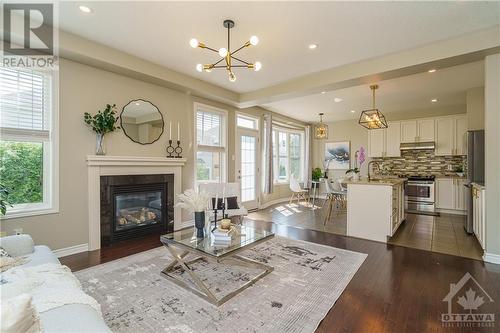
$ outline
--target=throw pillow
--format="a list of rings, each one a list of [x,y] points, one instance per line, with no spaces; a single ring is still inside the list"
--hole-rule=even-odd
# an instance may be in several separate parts
[[[222,198],[218,198],[217,201],[217,209],[222,209],[222,205],[223,201]],[[216,208],[215,207],[215,198],[212,198],[211,201],[212,205],[212,209]]]
[[[21,332],[26,333],[36,333],[41,332],[39,316],[32,304],[32,297],[28,294],[22,294],[18,296],[1,301],[1,310],[0,331],[4,333],[17,333]]]
[[[227,203],[227,209],[239,209],[238,203],[237,201],[237,197],[235,196],[231,197],[227,197],[226,199]]]
[[[11,257],[3,247],[0,247],[0,257]]]
[[[3,272],[13,267],[26,263],[27,261],[26,259],[22,257],[18,257],[14,258],[12,257],[0,256],[0,272]]]

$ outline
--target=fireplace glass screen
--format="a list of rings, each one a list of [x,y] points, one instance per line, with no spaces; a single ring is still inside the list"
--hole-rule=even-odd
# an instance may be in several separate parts
[[[115,231],[118,231],[133,228],[161,223],[162,205],[162,190],[157,191],[137,192],[115,194],[114,198],[115,202]]]

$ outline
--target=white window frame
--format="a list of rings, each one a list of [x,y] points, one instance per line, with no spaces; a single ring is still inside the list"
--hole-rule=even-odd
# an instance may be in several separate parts
[[[223,183],[227,182],[228,168],[228,111],[205,104],[197,102],[193,102],[194,129],[194,143],[193,147],[194,173],[194,185],[196,190],[198,189],[200,184],[213,183],[216,181],[198,181],[197,176],[197,154],[199,151],[214,152],[222,152],[224,156],[221,160],[224,164],[221,167],[221,175],[219,183]],[[221,140],[223,144],[223,147],[215,147],[204,145],[198,145],[197,138],[197,114],[198,110],[209,112],[221,115],[223,120],[222,123],[223,128],[222,131],[222,136]]]
[[[273,174],[274,178],[273,182],[277,185],[284,185],[289,184],[290,180],[290,134],[300,134],[300,141],[301,145],[300,150],[300,154],[301,170],[300,175],[297,180],[300,182],[304,182],[304,171],[303,173],[305,154],[305,131],[301,130],[290,129],[282,127],[277,126],[273,126],[272,130],[276,133],[273,134],[276,145],[277,146],[273,146]],[[285,181],[278,178],[279,170],[279,144],[278,142],[279,132],[286,133],[287,137],[287,173]],[[274,156],[276,152],[276,163],[274,163]]]
[[[248,130],[253,131],[260,133],[260,121],[259,117],[250,115],[245,113],[239,112],[235,112],[235,128],[240,128]],[[243,118],[254,122],[256,127],[254,128],[250,128],[242,126],[238,126],[238,118]]]
[[[59,213],[59,89],[59,79],[57,70],[53,70],[48,74],[41,71],[42,74],[50,76],[50,84],[51,92],[49,108],[50,108],[50,123],[49,138],[44,140],[33,134],[34,130],[10,129],[1,130],[1,139],[6,141],[25,142],[43,142],[43,202],[39,203],[31,203],[17,204],[7,208],[7,212],[3,219],[9,219]]]

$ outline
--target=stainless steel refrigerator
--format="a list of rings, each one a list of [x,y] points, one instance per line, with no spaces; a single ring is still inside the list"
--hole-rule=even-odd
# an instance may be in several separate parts
[[[475,182],[476,183],[484,184],[485,164],[485,153],[484,130],[467,131],[467,180],[464,185],[466,188],[466,196],[467,218],[464,227],[466,232],[472,234],[473,232],[473,211],[472,188],[471,183]]]

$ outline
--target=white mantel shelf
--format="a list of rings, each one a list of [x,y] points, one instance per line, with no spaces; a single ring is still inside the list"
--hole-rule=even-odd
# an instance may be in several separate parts
[[[174,201],[176,198],[177,194],[181,193],[182,168],[186,162],[186,158],[148,157],[125,156],[91,155],[87,155],[86,159],[87,163],[88,181],[88,204],[89,226],[89,251],[100,249],[101,234],[100,229],[100,176],[155,174],[174,174]],[[180,207],[174,207],[174,230],[182,229],[181,215]]]
[[[186,162],[186,158],[150,157],[124,156],[91,155],[87,155],[86,159],[89,166],[155,166],[184,166]]]

